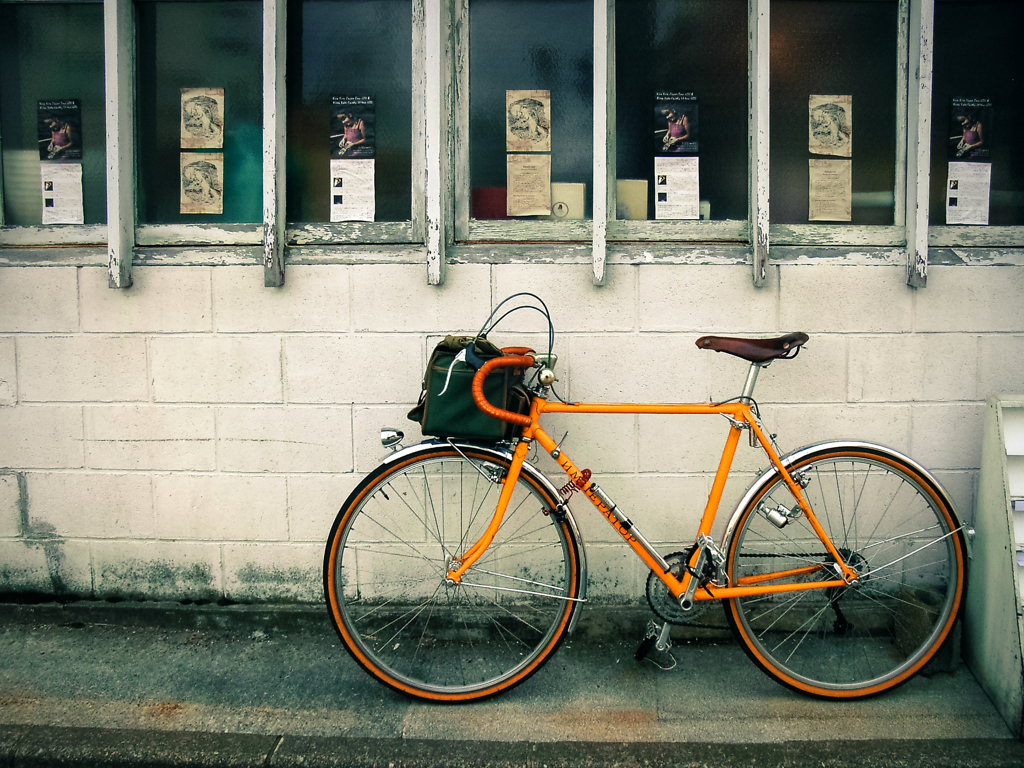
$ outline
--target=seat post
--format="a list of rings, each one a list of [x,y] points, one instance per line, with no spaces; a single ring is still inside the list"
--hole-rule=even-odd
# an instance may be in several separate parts
[[[752,402],[752,397],[760,369],[767,364],[761,363],[751,362],[747,377],[740,399],[741,401]]]

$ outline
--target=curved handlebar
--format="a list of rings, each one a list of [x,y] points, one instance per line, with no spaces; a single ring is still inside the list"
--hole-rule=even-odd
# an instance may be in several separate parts
[[[487,401],[483,389],[484,379],[494,370],[501,367],[517,367],[528,368],[534,366],[534,357],[527,355],[505,355],[488,361],[475,373],[472,384],[472,394],[477,407],[487,415],[500,420],[527,427],[531,422],[530,416],[513,412],[498,408]]]

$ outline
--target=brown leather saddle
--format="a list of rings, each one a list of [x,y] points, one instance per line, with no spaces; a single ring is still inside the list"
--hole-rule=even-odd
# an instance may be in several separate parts
[[[800,347],[810,339],[806,333],[798,332],[775,338],[756,339],[713,336],[704,336],[695,341],[698,348],[724,352],[739,357],[753,363],[765,363],[780,359],[789,359],[796,356]]]

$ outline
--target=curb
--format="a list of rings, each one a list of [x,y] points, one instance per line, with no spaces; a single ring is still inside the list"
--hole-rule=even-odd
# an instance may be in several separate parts
[[[0,768],[169,768],[174,765],[195,768],[317,768],[336,765],[354,768],[557,768],[623,768],[671,766],[681,768],[806,768],[824,766],[832,768],[1018,768],[1024,760],[1024,744],[1009,740],[790,742],[775,744],[634,743],[600,742],[517,743],[264,736],[251,734],[188,733],[21,726],[0,726]]]

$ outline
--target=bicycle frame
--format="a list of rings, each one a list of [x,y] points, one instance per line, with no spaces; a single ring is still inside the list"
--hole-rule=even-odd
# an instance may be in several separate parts
[[[583,493],[653,573],[657,575],[676,599],[688,594],[697,601],[849,586],[857,581],[857,573],[849,567],[816,518],[798,482],[789,474],[754,413],[749,394],[756,379],[758,364],[753,364],[743,398],[738,401],[719,404],[681,404],[573,403],[551,402],[539,396],[533,396],[528,424],[524,424],[493,518],[481,538],[453,561],[447,575],[448,582],[457,583],[488,547],[499,529],[526,456],[534,440],[556,461],[578,490]],[[691,571],[701,554],[696,548],[681,579],[671,574],[669,565],[599,486],[592,481],[589,470],[581,470],[539,425],[539,418],[546,413],[705,415],[722,415],[730,420],[730,429],[695,540],[710,535],[742,431],[747,429],[761,446],[795,498],[813,530],[834,560],[837,578],[796,583],[776,584],[770,582],[820,572],[826,566],[816,565],[756,575],[726,586],[707,584],[696,592]],[[558,510],[544,510],[546,515]]]

